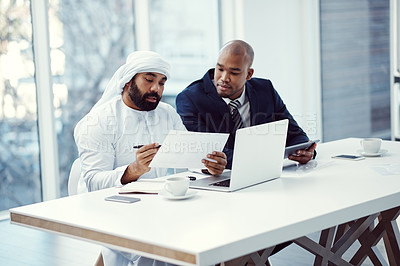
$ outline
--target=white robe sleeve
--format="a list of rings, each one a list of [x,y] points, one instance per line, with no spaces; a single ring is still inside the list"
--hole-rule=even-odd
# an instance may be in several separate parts
[[[92,191],[111,187],[121,185],[120,181],[123,174],[128,165],[121,166],[114,169],[114,164],[115,150],[113,146],[114,140],[113,141],[114,136],[113,132],[107,132],[99,117],[95,115],[92,116],[88,115],[77,124],[74,135],[81,161],[81,177],[84,181],[87,187],[88,191]]]

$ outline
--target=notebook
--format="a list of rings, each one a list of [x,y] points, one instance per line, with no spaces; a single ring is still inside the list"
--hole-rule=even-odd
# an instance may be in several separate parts
[[[223,191],[229,192],[234,191],[251,186],[277,178],[281,176],[284,157],[286,139],[288,124],[288,119],[278,121],[240,129],[236,130],[235,146],[231,171],[227,171],[217,177],[212,176],[205,178],[199,179],[190,183],[190,188]]]

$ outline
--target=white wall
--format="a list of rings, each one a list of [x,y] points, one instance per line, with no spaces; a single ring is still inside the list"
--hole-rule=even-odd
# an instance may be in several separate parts
[[[270,79],[291,112],[302,127],[308,134],[310,138],[321,138],[322,135],[320,90],[320,60],[319,37],[319,10],[318,1],[308,0],[263,0],[241,1],[230,1],[236,9],[235,15],[231,20],[232,29],[227,30],[227,25],[230,21],[225,18],[230,15],[224,12],[224,5],[222,9],[223,23],[223,32],[230,32],[230,35],[223,35],[223,42],[233,39],[242,39],[251,44],[255,52],[255,59],[254,64],[255,76]],[[242,13],[237,14],[240,9]]]

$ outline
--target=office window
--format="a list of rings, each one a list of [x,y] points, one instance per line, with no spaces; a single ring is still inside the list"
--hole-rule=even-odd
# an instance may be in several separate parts
[[[73,137],[73,131],[76,124],[91,108],[101,96],[108,82],[113,74],[125,61],[128,54],[134,51],[134,22],[132,1],[87,1],[71,0],[67,1],[51,0],[49,14],[51,61],[55,110],[56,130],[58,141],[61,195],[65,196],[67,192],[67,183],[71,165],[78,156],[76,147]]]
[[[324,141],[328,141],[346,137],[366,137],[375,136],[390,139],[390,84],[391,80],[390,73],[390,0],[355,0],[351,1],[343,0],[332,1],[328,0],[320,0],[321,34],[321,52],[323,137]]]
[[[193,81],[201,78],[209,68],[215,67],[216,60],[218,51],[220,47],[219,18],[219,11],[218,7],[219,1],[211,0],[194,0],[190,1],[182,0],[171,0],[167,1],[159,0],[149,0],[149,6],[150,42],[150,49],[158,52],[165,57],[167,61],[171,64],[171,79],[167,83],[164,93],[163,100],[175,106],[175,96]]]
[[[393,70],[395,80],[395,84],[393,84],[393,88],[391,97],[392,97],[393,110],[393,114],[392,121],[393,122],[392,127],[393,138],[398,141],[400,141],[400,1],[395,1],[397,6],[393,5],[395,9],[391,11],[394,17],[392,21],[393,30],[392,33],[395,39],[394,39],[392,51],[396,55],[394,59]]]
[[[34,66],[32,48],[32,31],[30,1],[1,1],[0,7],[0,95],[0,211],[14,207],[41,201],[41,179],[40,172],[37,115],[36,88],[34,77]]]
[[[76,124],[91,108],[101,95],[112,75],[125,61],[128,54],[137,49],[135,43],[144,36],[138,36],[134,28],[141,27],[134,16],[135,12],[135,1],[81,1],[75,0],[67,1],[51,0],[49,18],[50,22],[50,40],[56,125],[56,131],[58,138],[61,195],[66,195],[68,176],[72,162],[78,156],[73,137],[73,129]],[[162,100],[175,106],[175,95],[192,81],[202,77],[206,70],[214,65],[219,46],[218,1],[209,0],[205,1],[199,0],[187,2],[182,0],[156,1],[148,0],[148,17],[150,28],[150,46],[139,48],[157,51],[171,63],[172,69],[172,78],[168,82]]]
[[[394,26],[396,30],[397,35],[396,46],[394,47],[397,47],[397,65],[396,69],[399,74],[400,72],[400,3],[398,0],[397,3],[397,10],[395,11],[395,15],[397,19],[397,24],[395,25]]]

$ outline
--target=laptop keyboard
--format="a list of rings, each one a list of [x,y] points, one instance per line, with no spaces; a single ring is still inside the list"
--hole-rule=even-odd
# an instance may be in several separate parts
[[[230,185],[230,179],[226,179],[228,180],[225,180],[218,182],[210,184],[210,185],[214,186],[229,187]]]

